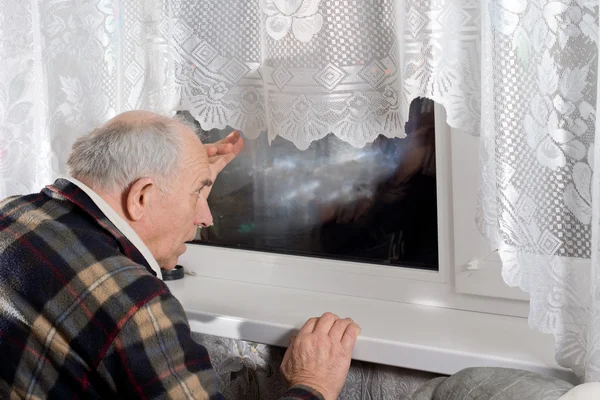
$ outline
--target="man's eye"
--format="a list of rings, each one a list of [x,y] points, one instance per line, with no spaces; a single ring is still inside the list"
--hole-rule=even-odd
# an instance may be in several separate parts
[[[207,186],[205,185],[195,191],[194,193],[199,196],[201,196],[202,192]]]

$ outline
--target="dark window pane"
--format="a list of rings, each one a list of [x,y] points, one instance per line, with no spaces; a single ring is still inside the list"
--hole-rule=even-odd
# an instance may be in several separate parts
[[[300,151],[287,139],[277,138],[269,145],[265,134],[256,140],[247,140],[245,150],[233,163],[224,170],[215,184],[209,200],[215,223],[213,227],[202,230],[198,243],[263,251],[431,269],[438,269],[437,211],[434,120],[433,103],[426,99],[416,99],[411,106],[411,117],[406,126],[407,139],[391,139],[381,136],[373,143],[362,149],[354,148],[331,134],[314,143],[305,151]],[[204,132],[204,142],[215,142],[232,131],[228,130]]]

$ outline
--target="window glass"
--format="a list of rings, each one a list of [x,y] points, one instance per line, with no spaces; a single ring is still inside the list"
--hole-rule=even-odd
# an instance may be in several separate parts
[[[195,243],[271,252],[437,270],[438,260],[434,103],[427,99],[415,99],[411,105],[410,118],[406,125],[407,137],[402,139],[380,137],[362,149],[355,148],[331,134],[315,142],[302,152],[291,142],[279,136],[269,144],[265,134],[254,140],[246,140],[245,150],[222,172],[212,191],[209,200],[215,226],[200,231]],[[233,129],[202,131],[204,142],[214,142],[230,133]]]

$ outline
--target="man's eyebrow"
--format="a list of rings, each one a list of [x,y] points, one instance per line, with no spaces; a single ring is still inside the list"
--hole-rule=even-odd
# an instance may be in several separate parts
[[[208,187],[212,186],[213,183],[212,180],[208,179],[205,179],[205,180],[201,182],[201,187]]]

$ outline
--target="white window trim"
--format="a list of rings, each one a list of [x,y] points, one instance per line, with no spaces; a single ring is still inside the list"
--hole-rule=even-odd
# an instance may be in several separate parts
[[[464,279],[460,262],[464,258],[480,257],[487,249],[482,237],[478,249],[467,244],[475,242],[465,232],[465,226],[473,225],[471,236],[479,235],[475,229],[475,208],[467,201],[476,202],[478,179],[460,180],[452,172],[478,171],[476,155],[466,162],[463,157],[451,157],[451,149],[459,149],[464,145],[476,146],[478,140],[459,132],[451,132],[446,123],[445,110],[436,104],[436,166],[437,172],[439,271],[430,271],[362,263],[214,247],[210,246],[188,245],[188,250],[180,259],[180,263],[203,276],[238,281],[392,301],[421,305],[432,305],[441,307],[524,317],[528,315],[528,304],[517,296],[498,299],[504,291],[511,292],[503,283],[499,273],[496,280],[493,273],[485,274],[479,272]],[[458,255],[454,251],[456,238],[466,253]],[[453,185],[461,184],[469,189],[453,190]],[[462,292],[457,293],[454,285],[456,281]],[[459,218],[452,218],[455,212],[462,212]],[[461,196],[459,201],[452,201],[453,196]],[[467,204],[460,210],[455,204]],[[487,297],[471,295],[487,293]],[[477,146],[472,153],[477,155]]]
[[[465,134],[457,130],[451,129],[452,178],[454,230],[454,257],[455,289],[457,293],[523,301],[529,301],[529,295],[518,288],[506,285],[501,276],[502,270],[502,264],[499,255],[478,232],[475,222],[477,203],[477,193],[473,182],[479,182],[481,175],[481,170],[478,158],[470,157],[461,157],[462,154],[478,154],[479,139]],[[577,269],[589,269],[590,260],[572,257],[560,257],[564,262],[570,264]]]
[[[449,374],[470,366],[496,366],[520,368],[548,374],[572,381],[574,377],[554,362],[552,337],[531,330],[526,322],[530,306],[524,293],[503,283],[498,260],[489,255],[492,251],[475,229],[475,218],[479,167],[477,156],[468,160],[458,155],[471,148],[477,154],[478,139],[459,132],[451,132],[445,123],[445,109],[436,105],[436,161],[438,181],[438,220],[440,267],[438,272],[360,263],[190,244],[179,262],[198,276],[168,284],[184,306],[194,331],[275,345],[287,345],[288,336],[308,318],[326,311],[338,312],[358,320],[364,330],[353,357],[366,361]],[[476,269],[467,269],[466,264],[473,259],[482,260]]]
[[[522,369],[545,374],[574,383],[578,381],[572,372],[559,367],[553,359],[553,338],[530,329],[525,318],[514,317],[353,297],[197,276],[186,276],[185,280],[168,282],[171,291],[181,302],[187,314],[192,331],[284,347],[308,318],[330,311],[342,316],[350,316],[361,325],[362,331],[353,353],[353,359],[449,375],[469,367],[497,367]]]
[[[518,288],[512,288],[506,285],[501,276],[502,265],[498,256],[483,237],[478,232],[475,221],[477,205],[477,184],[472,184],[481,180],[481,171],[479,157],[464,157],[464,154],[479,154],[479,139],[454,129],[450,129],[451,145],[453,202],[454,234],[454,261],[455,289],[457,293],[468,294],[505,299],[528,301],[528,295]]]

